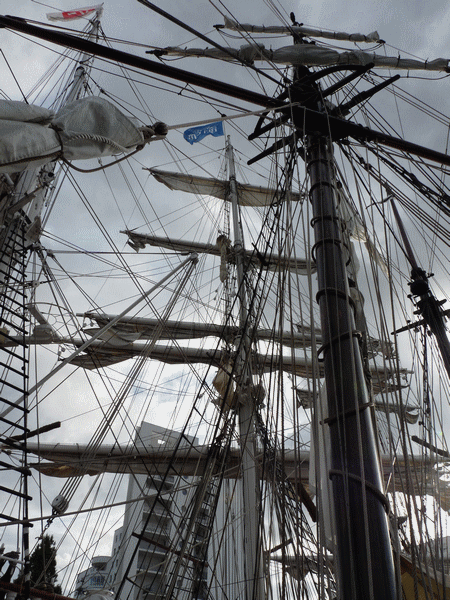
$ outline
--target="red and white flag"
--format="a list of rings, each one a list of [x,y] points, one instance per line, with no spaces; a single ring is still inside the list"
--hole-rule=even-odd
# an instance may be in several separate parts
[[[101,13],[103,9],[103,3],[92,7],[87,7],[66,11],[51,13],[47,13],[47,18],[52,21],[64,21],[73,20],[81,18],[85,18],[92,14],[96,12]]]

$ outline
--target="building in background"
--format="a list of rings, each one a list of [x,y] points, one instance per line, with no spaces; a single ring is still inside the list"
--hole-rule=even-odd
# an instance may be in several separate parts
[[[103,555],[92,558],[90,567],[77,575],[76,586],[74,597],[78,599],[82,598],[92,593],[111,588],[112,580],[110,576],[111,562],[111,557]]]
[[[129,476],[127,496],[127,506],[121,531],[121,541],[117,540],[118,546],[114,563],[115,584],[114,589],[116,593],[120,588],[120,596],[132,600],[152,600],[162,597],[169,578],[175,555],[168,550],[180,544],[174,540],[180,533],[189,490],[193,479],[170,476],[152,476],[139,474]],[[135,445],[155,449],[162,448],[166,449],[185,447],[195,443],[195,438],[184,435],[180,442],[180,433],[151,424],[143,422],[137,432],[135,440]],[[138,536],[145,530],[144,536],[139,541]],[[119,587],[123,579],[124,583]]]
[[[240,480],[224,480],[222,487],[214,478],[203,490],[201,505],[194,511],[196,518],[192,518],[196,489],[200,479],[192,477],[169,476],[162,473],[158,476],[139,474],[129,476],[123,526],[115,531],[111,558],[105,556],[93,559],[91,567],[78,575],[75,598],[79,599],[88,594],[103,589],[112,590],[117,597],[133,600],[160,600],[167,595],[170,585],[177,600],[200,600],[228,598],[238,598],[244,591],[244,577],[237,583],[227,585],[227,581],[236,581],[236,573],[243,573],[242,541],[243,529],[242,516],[239,509],[241,490]],[[148,448],[178,449],[198,443],[196,438],[144,422],[137,430],[134,444]],[[179,553],[188,538],[190,542],[186,557],[179,565]]]

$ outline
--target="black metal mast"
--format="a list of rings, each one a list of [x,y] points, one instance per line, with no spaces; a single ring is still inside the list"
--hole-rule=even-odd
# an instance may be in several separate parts
[[[318,279],[317,301],[320,309],[323,346],[319,351],[324,365],[326,393],[325,422],[329,429],[331,453],[331,468],[328,474],[331,481],[332,506],[328,509],[334,512],[338,598],[342,600],[393,600],[398,598],[393,555],[390,541],[388,519],[388,503],[384,494],[373,421],[373,415],[364,373],[358,333],[355,327],[354,306],[350,296],[342,233],[342,224],[336,208],[337,191],[333,162],[332,141],[327,131],[305,132],[304,122],[299,119],[294,110],[293,120],[298,132],[304,139],[307,169],[310,179],[310,200],[312,204],[315,242],[314,249]],[[319,112],[326,112],[322,93],[316,82],[317,76],[303,66],[296,70],[291,92],[291,100]]]
[[[344,251],[341,232],[341,224],[336,212],[333,170],[331,159],[332,152],[327,139],[320,134],[307,136],[307,167],[311,181],[310,196],[314,217],[315,251],[319,288],[317,299],[320,308],[323,343],[322,349],[326,386],[328,423],[331,445],[331,468],[330,473],[336,531],[337,565],[339,598],[343,600],[365,600],[370,598],[388,600],[397,599],[394,564],[388,529],[388,502],[384,495],[377,453],[371,406],[365,380],[357,332],[355,326],[344,261]]]

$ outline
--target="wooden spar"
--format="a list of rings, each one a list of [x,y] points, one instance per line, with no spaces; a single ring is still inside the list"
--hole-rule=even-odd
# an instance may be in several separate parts
[[[200,75],[111,48],[69,34],[32,25],[20,18],[0,15],[0,28],[2,27],[17,31],[63,46],[79,50],[103,58],[200,87],[251,103],[273,109],[280,107],[280,101],[274,98]],[[352,122],[319,112],[308,107],[295,107],[295,120],[299,129],[305,134],[317,132],[321,132],[325,135],[329,135],[335,140],[350,137],[360,141],[371,141],[421,157],[450,167],[450,155],[376,131]],[[291,107],[287,105],[286,110],[291,111]]]
[[[322,113],[323,118],[328,119],[320,89],[308,68],[300,66],[294,70],[294,82],[291,89],[291,100],[300,106],[300,110],[293,109],[293,121],[299,135],[304,135],[306,169],[310,179],[310,199],[312,207],[315,244],[312,252],[315,257],[318,281],[317,301],[320,309],[322,340],[321,353],[325,379],[319,414],[327,417],[322,423],[329,438],[329,455],[323,478],[331,478],[330,497],[323,501],[322,510],[329,513],[334,537],[338,591],[337,596],[340,600],[362,600],[368,598],[394,600],[398,598],[394,563],[387,516],[388,504],[384,492],[375,434],[372,405],[367,387],[355,321],[354,304],[351,300],[342,233],[342,224],[336,208],[337,192],[333,164],[333,130],[319,128],[320,118],[306,125],[303,119],[306,110]]]
[[[450,454],[447,450],[439,448],[425,441],[414,435],[412,437],[411,435],[411,440],[420,445],[430,450],[438,455],[448,459],[449,457],[450,459]]]

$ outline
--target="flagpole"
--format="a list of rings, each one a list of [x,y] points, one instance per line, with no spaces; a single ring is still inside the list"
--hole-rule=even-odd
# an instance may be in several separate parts
[[[293,107],[298,105],[298,103],[293,103],[289,104],[285,104],[278,107],[271,108],[270,110],[264,109],[256,111],[246,112],[236,114],[219,118],[216,117],[212,119],[204,120],[188,123],[184,123],[175,125],[171,125],[167,126],[167,130],[181,129],[210,124],[210,123],[223,122],[230,120],[234,120],[239,118],[257,115],[267,114],[272,111],[275,111],[288,108]]]

